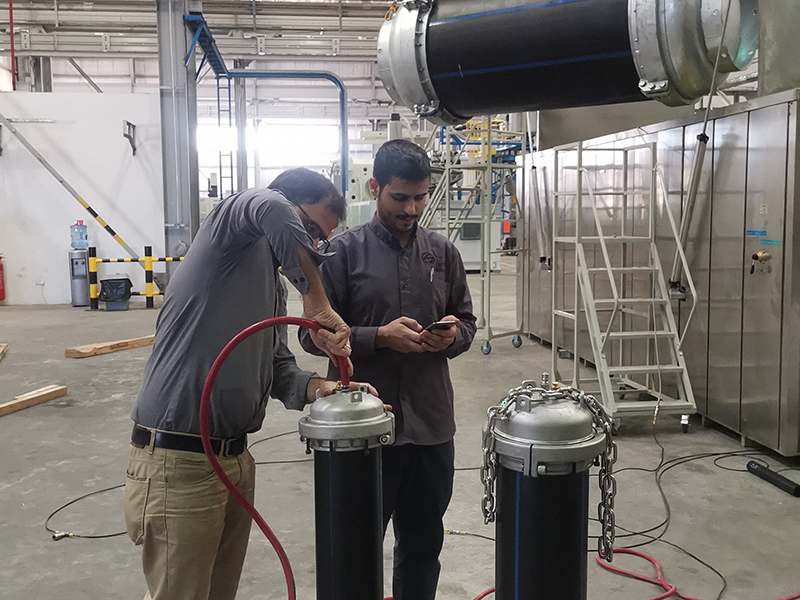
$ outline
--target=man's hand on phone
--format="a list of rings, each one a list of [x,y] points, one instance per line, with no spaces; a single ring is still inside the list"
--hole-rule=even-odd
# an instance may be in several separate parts
[[[420,335],[420,340],[424,351],[431,352],[439,352],[445,350],[454,342],[456,334],[456,325],[443,330],[423,331]],[[452,315],[447,315],[440,320],[457,324],[461,321],[456,317]]]
[[[377,348],[389,348],[404,353],[421,353],[426,351],[422,344],[421,332],[422,328],[416,320],[406,317],[401,317],[383,326],[379,327],[378,330],[375,343]]]

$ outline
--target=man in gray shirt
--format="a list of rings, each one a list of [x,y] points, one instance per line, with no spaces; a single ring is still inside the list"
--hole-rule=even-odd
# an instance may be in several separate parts
[[[123,506],[130,539],[143,546],[143,566],[149,597],[155,600],[234,600],[246,551],[252,521],[217,478],[202,451],[199,435],[199,404],[204,381],[217,355],[238,332],[260,320],[286,314],[285,291],[278,275],[278,267],[302,295],[305,314],[333,331],[321,331],[316,338],[328,354],[349,355],[349,329],[330,307],[321,284],[317,265],[325,258],[314,251],[319,239],[326,239],[346,212],[342,194],[323,176],[302,168],[283,173],[265,190],[247,190],[222,201],[205,219],[186,257],[171,279],[157,323],[152,355],[146,366],[143,383],[132,412],[134,423]],[[254,495],[255,463],[246,448],[246,435],[261,428],[269,395],[279,398],[287,408],[300,410],[320,392],[324,395],[332,392],[336,384],[299,369],[286,344],[286,332],[272,328],[257,333],[240,344],[221,369],[211,397],[209,424],[214,447],[225,472],[251,502]]]
[[[383,449],[383,509],[385,526],[391,517],[395,535],[393,594],[394,600],[434,600],[440,568],[438,560],[443,541],[443,517],[451,496],[454,470],[454,398],[447,362],[468,350],[477,329],[463,264],[455,246],[444,237],[418,225],[429,188],[430,162],[421,147],[401,139],[385,143],[376,154],[370,188],[377,201],[377,213],[371,221],[334,237],[329,246],[334,255],[319,268],[331,305],[351,328],[353,376],[373,384],[380,390],[382,400],[391,406],[396,419],[396,444]],[[312,331],[300,330],[301,343],[307,351],[318,353],[312,341],[318,338]],[[453,323],[428,332],[424,328],[441,320]]]

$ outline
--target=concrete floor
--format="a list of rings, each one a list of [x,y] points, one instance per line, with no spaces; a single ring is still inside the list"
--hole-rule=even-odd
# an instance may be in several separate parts
[[[65,539],[54,543],[42,525],[50,512],[74,497],[123,482],[131,423],[129,414],[150,349],[144,348],[81,360],[63,359],[64,347],[147,335],[153,331],[157,312],[136,308],[124,313],[95,313],[63,306],[36,308],[0,306],[0,343],[9,343],[9,353],[0,364],[0,402],[47,384],[67,384],[69,396],[0,418],[0,598],[24,600],[46,598],[139,600],[145,592],[138,549],[124,536],[101,540]],[[704,459],[673,469],[664,476],[664,488],[672,506],[672,523],[666,539],[689,550],[721,571],[730,584],[724,599],[775,600],[800,592],[797,564],[800,553],[800,501],[746,473],[723,471]],[[487,408],[523,379],[537,377],[549,364],[549,350],[528,341],[515,350],[508,339],[494,341],[492,354],[484,357],[477,346],[450,364],[457,401],[456,467],[477,467],[480,460],[480,432]],[[314,599],[312,464],[306,463],[259,466],[256,503],[284,545],[292,561],[300,600]],[[438,599],[469,600],[493,584],[493,543],[482,539],[452,535],[445,538]],[[656,525],[665,513],[651,473],[629,470],[618,475],[617,523],[632,530]],[[89,535],[122,531],[121,489],[70,506],[53,521],[54,528]],[[255,527],[238,597],[247,600],[285,599],[285,589],[274,552]],[[685,594],[705,600],[715,599],[721,583],[711,571],[667,544],[654,544],[644,548],[662,563],[667,578]],[[664,417],[657,428],[668,458],[699,452],[738,450],[739,444],[725,433],[695,425],[683,435],[675,417]],[[481,487],[476,470],[457,471],[454,496],[445,520],[448,528],[493,536],[493,527],[484,525],[480,511]],[[660,456],[646,419],[625,421],[619,436],[619,467],[655,467]],[[604,572],[589,560],[589,599],[641,600],[659,595],[655,587]],[[257,461],[306,459],[295,434],[263,443],[252,449]],[[295,430],[298,415],[273,402],[264,427],[252,440]],[[494,330],[514,327],[513,299],[507,294],[513,281],[495,284]],[[647,566],[619,555],[614,563],[650,573]],[[322,371],[319,359],[298,354],[299,364]],[[730,459],[726,466],[743,467],[744,459]],[[289,314],[299,314],[297,299],[293,300]]]

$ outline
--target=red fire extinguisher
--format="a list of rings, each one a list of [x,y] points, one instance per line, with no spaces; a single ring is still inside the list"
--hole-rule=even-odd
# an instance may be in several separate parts
[[[5,299],[4,274],[4,269],[2,261],[2,255],[0,255],[0,301],[6,300]]]

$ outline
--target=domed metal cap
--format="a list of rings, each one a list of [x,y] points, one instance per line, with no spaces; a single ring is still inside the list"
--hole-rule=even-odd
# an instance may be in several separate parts
[[[394,440],[394,414],[385,411],[381,400],[369,394],[367,388],[362,386],[358,391],[339,391],[329,396],[319,398],[311,405],[309,415],[302,417],[299,422],[299,432],[303,441],[308,441],[310,447],[317,450],[330,451],[340,451],[357,450],[391,444]]]
[[[593,415],[583,403],[572,397],[539,389],[530,389],[516,395],[512,409],[506,418],[497,419],[494,424],[495,449],[503,466],[530,476],[567,474],[588,469],[594,460],[603,450],[606,444],[605,433],[595,428]]]

